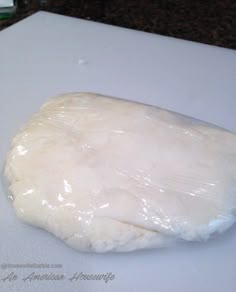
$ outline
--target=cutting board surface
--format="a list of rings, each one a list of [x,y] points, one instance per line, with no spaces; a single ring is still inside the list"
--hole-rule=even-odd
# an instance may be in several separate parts
[[[11,138],[25,121],[50,97],[61,93],[85,91],[100,93],[155,105],[207,121],[236,132],[236,51],[125,29],[43,12],[40,12],[0,32],[0,41],[0,162],[2,168]],[[0,263],[20,264],[31,263],[63,264],[62,269],[0,269],[0,278],[4,278],[11,272],[15,272],[19,278],[15,281],[0,281],[0,292],[17,291],[55,291],[60,292],[69,291],[124,291],[175,292],[180,291],[197,292],[202,291],[213,292],[235,292],[236,286],[235,274],[236,268],[236,226],[215,240],[204,243],[197,243],[166,249],[119,254],[86,254],[75,251],[45,231],[26,225],[17,219],[1,185],[0,190]],[[111,272],[115,275],[115,279],[106,283],[102,281],[24,281],[20,279],[32,273],[63,274],[68,278],[77,272],[98,274]]]

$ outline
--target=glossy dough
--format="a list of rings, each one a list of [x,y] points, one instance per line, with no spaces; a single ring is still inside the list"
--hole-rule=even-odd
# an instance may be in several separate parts
[[[77,250],[102,252],[111,251],[128,251],[137,249],[166,246],[180,239],[190,241],[208,239],[211,234],[224,231],[235,222],[236,190],[236,135],[206,123],[151,106],[87,93],[61,95],[48,101],[31,119],[14,139],[8,156],[5,170],[17,215],[26,222],[48,230]]]

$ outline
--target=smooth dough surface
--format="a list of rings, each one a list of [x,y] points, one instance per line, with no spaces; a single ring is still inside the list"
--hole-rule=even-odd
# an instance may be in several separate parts
[[[206,240],[213,234],[223,232],[235,222],[236,198],[236,135],[220,128],[188,117],[151,106],[136,103],[89,93],[75,93],[62,95],[51,99],[34,115],[14,139],[6,161],[5,173],[13,199],[13,204],[17,214],[23,221],[47,230],[78,250],[102,252],[111,251],[129,251],[137,249],[167,246],[180,239],[190,241]]]

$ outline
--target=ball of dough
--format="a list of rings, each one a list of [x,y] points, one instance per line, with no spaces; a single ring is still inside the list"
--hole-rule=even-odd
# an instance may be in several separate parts
[[[29,121],[14,139],[6,161],[5,173],[13,199],[13,204],[17,214],[23,221],[47,230],[78,250],[99,252],[116,251],[129,251],[139,249],[167,246],[180,239],[190,241],[208,239],[211,234],[222,232],[231,226],[235,220],[236,192],[236,135],[220,128],[188,117],[151,106],[89,93],[77,93],[58,96],[49,100]]]

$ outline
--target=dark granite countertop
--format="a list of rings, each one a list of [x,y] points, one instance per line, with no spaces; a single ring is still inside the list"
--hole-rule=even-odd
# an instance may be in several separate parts
[[[88,19],[109,24],[131,28],[194,41],[225,47],[229,48],[236,49],[236,0],[197,0],[193,1],[187,0],[108,0],[101,1],[97,0],[50,0],[41,7],[36,0],[28,0],[29,4],[23,4],[23,1],[19,1],[19,6],[15,17],[7,20],[0,20],[0,30],[34,13],[39,10],[43,10],[65,15]]]

